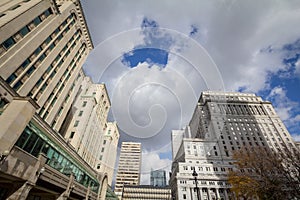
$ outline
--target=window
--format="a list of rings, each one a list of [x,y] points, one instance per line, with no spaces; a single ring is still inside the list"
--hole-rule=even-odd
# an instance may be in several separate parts
[[[38,47],[34,52],[34,53],[36,56],[42,51],[41,47]]]
[[[79,123],[79,121],[77,119],[74,124],[74,127],[77,127]]]
[[[76,132],[72,131],[69,138],[72,139],[74,136],[75,133]]]
[[[24,37],[29,31],[28,27],[26,26],[22,28],[19,33]]]
[[[101,152],[104,152],[104,147],[102,147]]]
[[[10,10],[14,10],[21,6],[22,5],[16,5],[12,7],[11,6]]]
[[[39,17],[36,17],[33,21],[33,22],[35,25],[36,26],[41,23],[41,21]]]
[[[82,116],[83,112],[84,111],[80,111],[78,115],[78,116]]]
[[[3,45],[6,49],[9,49],[13,44],[14,46],[15,42],[13,38],[12,37],[8,38],[5,42],[4,40]]]
[[[44,14],[47,18],[51,13],[51,10],[49,9],[45,11]]]
[[[103,144],[106,144],[106,140],[105,141],[104,139]]]
[[[183,199],[186,199],[186,194],[183,194]]]
[[[87,101],[84,101],[82,107],[85,107],[87,103]]]
[[[11,75],[11,77],[10,75],[6,81],[8,84],[9,84],[15,80],[16,79],[16,75],[14,74]]]

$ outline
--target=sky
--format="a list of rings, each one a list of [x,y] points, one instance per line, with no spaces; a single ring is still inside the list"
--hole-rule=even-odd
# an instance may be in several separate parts
[[[84,64],[84,71],[97,83],[105,82],[112,105],[108,119],[117,121],[121,134],[120,142],[125,141],[132,141],[141,142],[143,147],[141,184],[149,184],[149,173],[151,169],[163,169],[170,170],[171,162],[171,130],[183,128],[190,120],[202,90],[208,90],[250,92],[262,96],[263,100],[271,101],[277,112],[295,140],[300,141],[300,91],[300,0],[246,0],[242,1],[232,0],[168,0],[160,1],[156,0],[148,1],[129,0],[125,1],[109,0],[84,0],[82,4],[89,30],[95,47]]]

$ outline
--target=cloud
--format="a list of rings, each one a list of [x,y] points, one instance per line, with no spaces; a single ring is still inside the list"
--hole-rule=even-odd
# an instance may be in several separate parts
[[[283,88],[279,86],[277,86],[272,89],[270,93],[267,97],[268,100],[272,102],[275,109],[278,115],[288,128],[292,136],[296,139],[297,139],[299,134],[300,114],[296,114],[299,113],[299,102],[297,102],[290,100],[287,96],[287,91]]]
[[[267,98],[269,100],[272,102],[273,102],[273,104],[277,113],[283,121],[290,120],[292,117],[293,113],[293,109],[298,106],[298,103],[290,100],[287,96],[286,93],[285,89],[279,86],[273,88]]]
[[[185,1],[177,0],[171,1],[139,1],[129,0],[125,2],[113,0],[105,1],[90,0],[82,2],[90,31],[96,48],[89,56],[84,69],[95,81],[105,82],[112,102],[112,115],[118,122],[122,132],[121,140],[140,140],[147,152],[156,151],[170,145],[170,130],[180,128],[188,123],[201,91],[205,89],[256,92],[263,92],[269,100],[273,102],[277,111],[293,133],[299,133],[299,128],[291,122],[298,122],[299,111],[294,107],[300,104],[289,98],[287,92],[288,88],[281,84],[273,82],[273,77],[280,73],[282,77],[289,77],[300,74],[299,60],[294,59],[294,65],[283,61],[295,57],[299,51],[300,28],[299,24],[300,14],[300,5],[297,0],[285,1],[262,0],[258,2],[249,0],[243,1],[197,1],[189,0]],[[139,56],[133,59],[134,55],[139,55],[138,49],[147,48],[159,49],[152,58],[150,50],[145,57]],[[162,55],[163,60],[155,60],[156,55]],[[123,59],[124,55],[131,59]],[[133,69],[127,66],[135,66]]]

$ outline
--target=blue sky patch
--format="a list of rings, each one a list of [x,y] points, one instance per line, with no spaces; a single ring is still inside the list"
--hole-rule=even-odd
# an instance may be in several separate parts
[[[169,51],[174,42],[172,37],[162,29],[159,29],[159,24],[155,20],[145,17],[144,17],[141,24],[141,33],[143,36],[143,44],[140,44],[134,47],[132,51],[127,52],[123,54],[122,63],[128,67],[132,68],[137,67],[139,63],[143,63],[145,62],[149,64],[149,67],[156,65],[164,69],[168,63]]]
[[[126,53],[123,56],[122,63],[126,65],[131,68],[138,67],[136,66],[140,63],[147,62],[150,66],[150,67],[155,64],[163,68],[165,67],[168,61],[168,52],[164,50],[160,49],[150,48],[145,48],[147,47],[139,49],[134,49],[133,51]]]
[[[286,92],[286,96],[290,101],[295,103],[300,102],[300,98],[299,91],[300,81],[299,74],[296,73],[296,64],[300,59],[300,38],[293,43],[283,45],[283,47],[277,50],[284,51],[285,57],[282,61],[283,68],[275,73],[271,73],[267,76],[269,76],[269,83],[270,89],[262,90],[257,94],[273,103],[274,107],[278,107],[276,103],[285,103],[283,102],[278,102],[277,96],[269,98],[270,93],[272,88],[278,87],[283,88]],[[299,124],[293,122],[288,119],[286,124],[289,130],[292,135],[297,135],[299,128]],[[299,114],[300,114],[300,109],[296,106],[291,110],[289,112],[290,117],[293,118]],[[265,52],[272,53],[273,50],[271,46],[270,46],[262,51]]]

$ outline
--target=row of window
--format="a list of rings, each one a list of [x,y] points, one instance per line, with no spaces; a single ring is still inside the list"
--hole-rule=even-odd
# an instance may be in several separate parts
[[[37,132],[37,128],[31,122],[25,129],[22,134],[19,138],[15,145],[19,147],[25,151],[36,157],[41,153],[46,154],[48,159],[47,164],[53,168],[66,175],[69,176],[72,174],[74,175],[76,181],[86,187],[90,186],[93,191],[97,192],[99,185],[95,180],[88,175],[79,167],[75,163],[75,162],[63,155],[61,149],[60,151],[55,148],[54,145],[46,141],[47,139],[41,137]]]
[[[214,172],[215,171],[220,171],[224,172],[226,171],[226,168],[224,167],[220,167],[220,170],[219,169],[219,167],[196,167],[198,168],[191,166],[190,169],[192,171],[194,171],[194,169],[197,171],[201,172],[204,171],[211,171],[212,168]],[[183,166],[183,170],[189,170],[189,167],[187,166]],[[228,168],[229,172],[230,170],[231,169],[233,168]]]
[[[52,10],[49,8],[30,22],[30,23],[23,27],[16,33],[12,36],[4,41],[0,46],[0,57],[6,50],[10,49],[13,46],[21,39],[24,37],[31,31],[36,27],[49,16],[52,14]]]
[[[18,90],[25,82],[36,69],[49,54],[54,48],[62,38],[64,34],[66,34],[75,23],[75,19],[74,21],[73,19],[69,26],[65,28],[63,32],[57,36],[57,35],[61,29],[62,30],[63,29],[58,28],[47,38],[45,40],[42,44],[42,45],[37,48],[15,71],[6,81],[7,83],[12,85],[15,90]],[[72,15],[71,14],[68,18],[69,21],[72,17]],[[61,24],[67,24],[66,20]],[[51,45],[49,43],[52,41],[50,40],[54,40]],[[24,74],[23,71],[27,71]],[[14,80],[18,78],[18,81]],[[50,46],[47,48],[45,47]]]
[[[65,106],[65,105],[68,101],[72,93],[75,86],[75,83],[73,83],[68,93],[65,98],[63,103],[60,108],[56,114],[56,116],[51,125],[54,129],[54,125],[55,126],[57,122],[59,117],[60,117],[63,110]],[[74,82],[77,81],[76,79]]]
[[[214,105],[215,104],[211,104],[212,111],[216,113],[220,112],[221,114],[240,115],[267,115],[265,111],[262,106],[250,105],[240,105],[222,104],[217,104],[216,108]]]
[[[53,107],[57,100],[57,98],[62,91],[66,83],[72,74],[68,73],[68,72],[73,70],[74,66],[76,65],[74,60],[77,59],[76,55],[78,56],[80,49],[70,63],[68,68],[64,71],[64,73],[61,77],[59,82],[57,82],[56,87],[55,85],[54,89],[48,97],[45,103],[39,113],[43,118],[44,120],[46,117],[44,111],[47,110],[51,109]],[[52,79],[56,74],[57,73],[64,62],[64,61],[59,54],[56,58],[48,68],[49,72],[50,75],[47,77],[48,72],[45,72],[45,80],[39,91],[35,97],[37,98],[41,96],[46,89],[50,83]],[[68,41],[74,41],[70,49],[74,49],[76,44],[80,37],[80,34],[77,38],[77,40],[75,40],[75,35]],[[56,60],[59,61],[57,65],[54,64],[56,64]],[[66,52],[65,56],[70,50],[69,48],[68,52]]]
[[[44,104],[44,105],[40,111],[39,114],[43,117],[41,118],[46,119],[49,113],[49,111],[52,107],[51,104],[52,104],[53,106],[57,99],[57,96],[59,96],[59,94],[65,86],[65,84],[69,79],[70,78],[72,73],[77,66],[82,57],[83,52],[86,50],[86,45],[84,44],[83,43],[81,47],[72,60],[69,67],[68,68],[65,72],[65,74],[61,77],[60,81],[56,84],[52,93],[54,94],[53,96],[49,96],[46,102],[50,102],[51,101],[51,103],[50,105]],[[52,101],[51,100],[51,98],[53,98]]]

